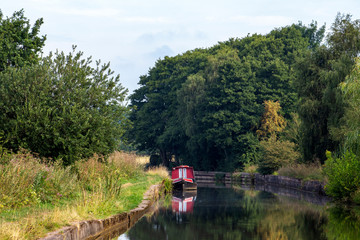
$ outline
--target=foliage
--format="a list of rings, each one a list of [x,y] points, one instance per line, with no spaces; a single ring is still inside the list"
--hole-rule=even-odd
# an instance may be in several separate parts
[[[286,123],[286,127],[280,136],[280,139],[285,140],[287,140],[294,143],[296,147],[296,148],[294,149],[299,150],[299,144],[301,139],[300,136],[300,130],[301,122],[297,113],[290,113],[291,117]]]
[[[256,131],[257,135],[261,138],[268,138],[269,136],[276,135],[284,130],[284,129],[286,125],[286,120],[280,115],[279,114],[280,108],[281,110],[280,103],[277,101],[275,102],[271,100],[267,101],[264,101],[264,107],[265,107],[263,115],[261,119],[261,123],[260,128]]]
[[[276,171],[283,166],[285,166],[296,162],[300,157],[299,152],[295,151],[295,144],[289,141],[280,141],[276,139],[276,136],[272,136],[266,140],[262,140],[260,143],[263,152],[263,156],[259,162],[259,167],[258,171],[263,175],[267,174],[271,174]]]
[[[258,169],[258,165],[246,164],[244,166],[244,172],[253,174],[257,172]]]
[[[332,240],[337,240],[360,239],[360,230],[359,226],[360,214],[358,205],[352,207],[336,205],[336,206],[330,208],[328,211],[329,212],[328,223],[326,227],[326,235],[327,239]]]
[[[164,178],[163,182],[162,183],[164,186],[164,192],[167,193],[172,193],[172,187],[173,189],[172,180],[169,178]]]
[[[259,159],[259,142],[255,135],[256,129],[263,111],[261,105],[265,100],[279,101],[283,103],[282,115],[286,118],[290,118],[290,113],[295,111],[296,94],[293,82],[296,74],[293,70],[296,58],[302,56],[307,49],[316,47],[321,41],[323,34],[324,28],[317,29],[316,22],[307,27],[300,23],[282,28],[276,29],[266,35],[260,35],[256,34],[239,39],[232,39],[218,44],[208,49],[196,49],[174,57],[167,57],[157,61],[154,67],[150,69],[148,73],[140,78],[140,87],[130,97],[132,110],[130,117],[134,124],[132,129],[126,134],[140,150],[145,150],[153,154],[159,155],[164,166],[169,166],[171,160],[192,165],[198,170],[224,170],[231,171],[237,168],[242,168],[245,163],[256,163]]]
[[[281,167],[294,163],[299,160],[299,153],[296,149],[296,144],[285,139],[280,139],[279,136],[284,130],[286,125],[286,121],[279,112],[281,109],[279,101],[275,102],[270,100],[271,101],[265,101],[264,104],[265,109],[261,120],[261,124],[259,128],[256,132],[258,136],[262,139],[260,142],[261,149],[263,154],[259,161],[258,167],[259,165],[258,171],[263,174],[271,174],[278,170]]]
[[[32,28],[31,28],[29,20],[24,16],[24,11],[22,10],[14,12],[11,17],[4,18],[3,14],[0,9],[0,72],[9,67],[22,67],[26,65],[30,65],[39,62],[39,55],[45,43],[46,36],[39,36],[40,28],[43,23],[43,18],[36,20]]]
[[[113,77],[113,73],[109,68],[109,64],[101,65],[101,61],[96,61],[96,68],[91,67],[91,58],[82,59],[83,52],[75,52],[75,46],[72,53],[67,54],[57,52],[42,59],[40,63],[18,69],[10,68],[0,73],[0,128],[6,137],[5,148],[16,150],[21,147],[38,153],[42,156],[63,160],[64,165],[69,165],[82,158],[87,158],[96,153],[107,155],[117,148],[127,120],[126,116],[127,108],[122,105],[126,92],[119,82],[119,75]]]
[[[344,94],[345,99],[347,103],[347,107],[345,109],[345,114],[343,118],[344,123],[342,127],[342,132],[344,136],[344,149],[349,150],[353,152],[358,155],[360,154],[360,112],[359,105],[360,107],[360,58],[357,58],[354,68],[350,74],[346,79],[341,85],[341,89]]]
[[[337,200],[351,201],[355,193],[359,190],[360,182],[360,178],[359,174],[360,168],[360,157],[351,152],[347,151],[345,154],[337,158],[332,157],[330,152],[327,152],[327,159],[325,163],[324,171],[328,179],[328,183],[325,188],[326,193],[332,197]]]
[[[335,151],[339,150],[340,140],[339,131],[344,114],[346,105],[342,92],[338,86],[352,70],[354,65],[354,57],[358,56],[360,49],[360,21],[356,20],[352,21],[350,15],[342,15],[338,14],[329,34],[325,44],[308,53],[304,58],[298,61],[297,68],[297,78],[296,85],[298,90],[299,100],[299,114],[301,121],[301,148],[304,161],[313,162],[320,161],[322,163],[326,160],[325,150]]]
[[[308,180],[312,180],[325,181],[325,177],[321,166],[314,164],[295,164],[297,163],[282,167],[277,171],[279,176],[284,176],[301,179],[306,181]]]

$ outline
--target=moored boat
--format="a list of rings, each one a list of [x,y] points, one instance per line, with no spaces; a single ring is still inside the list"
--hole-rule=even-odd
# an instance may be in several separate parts
[[[172,179],[173,189],[176,190],[185,190],[183,191],[197,190],[197,185],[195,181],[195,177],[193,167],[192,167],[185,165],[179,165],[181,166],[174,167],[172,170]]]

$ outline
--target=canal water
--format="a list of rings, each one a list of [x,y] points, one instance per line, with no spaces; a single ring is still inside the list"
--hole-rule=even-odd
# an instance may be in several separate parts
[[[327,198],[318,195],[291,190],[266,186],[258,186],[254,189],[247,186],[240,186],[228,188],[216,186],[217,187],[199,187],[196,193],[176,194],[168,197],[155,205],[153,211],[144,217],[125,233],[115,239],[122,240],[186,240],[190,239],[199,240],[204,239],[208,240],[253,239],[275,239],[279,240],[292,239],[299,240],[344,239],[355,240],[360,239],[360,209],[337,207],[329,203]]]

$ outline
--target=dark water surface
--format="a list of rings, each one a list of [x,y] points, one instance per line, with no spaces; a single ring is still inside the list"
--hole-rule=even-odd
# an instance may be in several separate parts
[[[175,240],[185,240],[192,239],[196,240],[245,239],[307,239],[311,240],[332,239],[360,239],[360,224],[359,220],[360,210],[353,208],[349,209],[331,206],[325,198],[312,194],[307,194],[286,189],[276,188],[269,189],[263,186],[256,186],[257,190],[245,186],[229,188],[205,188],[199,187],[196,194],[189,194],[185,196],[177,195],[160,202],[152,214],[144,217],[126,233],[121,235],[116,239],[123,240],[160,240],[164,239]]]

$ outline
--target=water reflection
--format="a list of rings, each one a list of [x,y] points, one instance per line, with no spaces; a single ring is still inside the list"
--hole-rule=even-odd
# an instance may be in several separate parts
[[[328,210],[329,213],[327,229],[328,239],[333,240],[345,240],[360,239],[360,207],[358,206],[346,207],[348,206],[335,206]]]
[[[192,213],[196,199],[197,193],[197,191],[192,191],[188,192],[178,192],[173,194],[172,199],[172,212],[178,215],[180,215],[184,213]]]
[[[303,201],[303,197],[294,198],[289,196],[289,193],[278,191],[274,193],[239,186],[235,188],[198,188],[197,195],[187,196],[175,196],[170,200],[159,207],[155,214],[142,219],[131,229],[125,234],[121,235],[118,239],[126,240],[157,239],[169,239],[174,240],[183,239],[276,239],[360,239],[359,222],[360,210],[354,213],[354,209],[350,210],[342,208],[329,207],[324,199],[313,200],[316,204]],[[307,195],[305,199],[311,199],[317,197]]]

